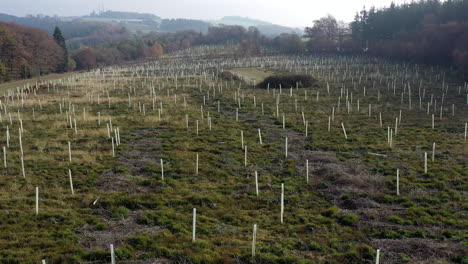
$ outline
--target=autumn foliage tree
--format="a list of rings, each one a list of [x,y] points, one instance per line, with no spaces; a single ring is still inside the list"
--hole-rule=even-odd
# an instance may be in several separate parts
[[[72,57],[75,61],[78,69],[82,69],[89,70],[96,67],[97,65],[97,61],[96,54],[93,49],[92,49],[88,47],[80,50]]]
[[[3,81],[11,79],[25,78],[31,75],[40,75],[56,71],[64,56],[64,52],[47,33],[39,29],[8,23],[0,22],[0,60],[4,67],[2,75]]]

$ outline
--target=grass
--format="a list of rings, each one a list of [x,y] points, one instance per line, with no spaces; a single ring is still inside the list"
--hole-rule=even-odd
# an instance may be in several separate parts
[[[199,68],[198,61],[180,65],[180,61],[147,63],[150,75],[142,74],[140,68],[124,68],[99,74],[82,74],[71,80],[34,92],[30,90],[3,100],[1,131],[10,130],[10,146],[7,150],[8,168],[4,168],[0,186],[1,213],[0,258],[2,263],[36,263],[44,259],[49,263],[110,262],[109,244],[114,244],[119,264],[138,260],[204,263],[374,263],[375,249],[380,248],[382,261],[396,263],[424,260],[427,252],[435,252],[434,259],[458,263],[465,261],[466,222],[461,209],[466,207],[467,147],[462,135],[467,109],[463,92],[459,96],[455,87],[460,85],[447,76],[446,83],[453,88],[444,94],[445,105],[456,104],[456,116],[451,116],[449,107],[432,130],[430,116],[416,104],[409,110],[407,98],[400,105],[400,95],[387,88],[387,83],[398,83],[398,92],[404,91],[404,83],[410,84],[416,97],[419,79],[403,76],[422,76],[426,92],[425,103],[431,94],[440,99],[442,77],[427,68],[406,67],[354,57],[320,57],[296,70],[317,76],[320,84],[312,89],[257,89],[247,85],[217,79]],[[283,62],[289,68],[241,68],[251,79],[270,71],[290,71],[290,65],[300,64],[295,58],[281,57],[265,61],[244,59],[243,63],[269,63],[274,59]],[[112,146],[106,130],[111,118],[113,129],[119,128],[122,144],[116,147],[116,158],[112,157]],[[392,148],[387,145],[387,126],[393,127],[401,109],[403,118]],[[423,173],[423,154],[432,152],[432,141],[437,143],[435,163],[430,161],[428,174]],[[26,177],[22,177],[20,154],[18,109],[23,123],[22,137]],[[285,184],[285,223],[280,223],[280,184]],[[250,256],[253,224],[258,225],[256,258]],[[344,85],[354,94],[350,113],[345,108],[346,91],[340,91]],[[192,242],[192,208],[197,208],[197,240]],[[35,186],[40,187],[40,215],[34,215]],[[244,132],[244,142],[248,147],[248,165],[244,167],[244,151],[241,146],[240,131]],[[400,168],[400,196],[396,196],[395,173]],[[336,111],[330,132],[327,128],[332,105]],[[72,170],[75,195],[70,192],[68,169]],[[255,193],[254,171],[259,174],[259,197]],[[68,115],[77,120],[77,133],[70,128]],[[305,159],[310,165],[309,184],[305,178]],[[287,159],[284,154],[284,140],[287,136],[289,141]],[[161,179],[160,158],[164,163],[165,181]],[[195,173],[196,154],[200,157],[199,174]],[[177,77],[166,70],[177,66],[179,73]],[[72,162],[68,162],[68,140],[72,149]],[[306,138],[302,112],[309,123]],[[346,126],[348,141],[344,137],[340,123]],[[372,77],[378,67],[382,80]],[[368,103],[373,105],[371,117],[367,116]],[[5,133],[1,133],[0,144],[6,145]],[[263,145],[258,140],[258,128],[262,131]],[[384,125],[380,127],[378,113],[382,113]],[[275,116],[279,93],[279,116]],[[11,113],[12,119],[10,123],[5,112]],[[340,109],[336,104],[342,93]],[[286,121],[284,130],[282,123],[283,112]],[[198,136],[194,126],[199,120]],[[208,115],[213,123],[209,130]],[[236,107],[240,121],[236,122]],[[364,76],[359,84],[357,76]],[[362,89],[368,87],[366,97]],[[162,103],[161,119],[158,111]],[[186,128],[186,114],[190,124]],[[357,112],[357,99],[361,105]]]
[[[274,74],[274,71],[269,70],[265,69],[255,68],[233,68],[227,70],[240,76],[241,76],[246,79],[248,83],[257,84],[261,83],[264,79]]]

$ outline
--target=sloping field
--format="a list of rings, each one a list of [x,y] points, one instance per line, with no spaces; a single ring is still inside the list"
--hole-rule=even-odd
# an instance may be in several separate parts
[[[118,263],[376,263],[377,253],[382,263],[466,263],[466,198],[468,166],[467,124],[468,120],[467,84],[454,79],[450,70],[437,70],[419,65],[399,65],[365,57],[299,57],[278,56],[235,59],[174,59],[105,69],[47,82],[24,90],[9,90],[0,103],[0,146],[3,150],[0,183],[0,263],[111,263],[113,258]],[[218,78],[222,69],[229,69],[255,81],[274,72],[292,72],[311,75],[319,80],[315,88],[259,89],[245,82]]]

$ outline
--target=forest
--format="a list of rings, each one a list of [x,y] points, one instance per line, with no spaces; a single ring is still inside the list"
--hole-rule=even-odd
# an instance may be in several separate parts
[[[28,78],[34,75],[39,75],[47,73],[63,71],[64,50],[46,32],[35,28],[0,22],[0,81],[7,81],[22,78]]]
[[[468,2],[461,0],[440,1],[436,0],[423,0],[399,5],[392,3],[387,7],[380,9],[373,7],[368,9],[364,8],[356,14],[354,21],[347,23],[329,15],[313,21],[311,26],[305,28],[304,36],[292,33],[284,33],[275,37],[266,37],[257,28],[232,25],[212,26],[208,23],[197,20],[183,19],[164,19],[146,14],[133,15],[123,12],[105,12],[99,15],[95,14],[90,17],[114,18],[121,14],[131,18],[159,19],[161,32],[154,31],[135,35],[122,26],[98,22],[76,21],[74,23],[61,21],[53,17],[30,16],[26,18],[2,17],[9,21],[36,25],[51,34],[53,25],[58,25],[61,29],[70,53],[70,70],[90,69],[127,61],[161,56],[165,53],[177,51],[200,45],[214,45],[239,44],[238,53],[242,55],[249,54],[258,55],[265,51],[292,54],[338,53],[351,54],[364,54],[404,61],[409,61],[427,64],[452,66],[457,69],[463,78],[468,79]],[[3,80],[29,77],[44,72],[53,72],[54,67],[53,56],[40,66],[24,54],[12,55],[12,50],[3,53],[0,68]],[[25,43],[16,43],[11,36],[24,33],[19,27],[2,23],[1,41],[4,51],[8,45],[26,45],[17,53],[33,54]],[[12,57],[22,57],[14,63]],[[36,29],[30,28],[31,32],[40,32]]]

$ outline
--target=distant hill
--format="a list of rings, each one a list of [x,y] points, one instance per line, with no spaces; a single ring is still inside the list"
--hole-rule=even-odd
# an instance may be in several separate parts
[[[163,19],[160,26],[160,30],[164,32],[175,32],[188,30],[192,30],[196,32],[198,32],[207,33],[209,28],[211,24],[200,20],[184,19]]]
[[[263,25],[273,25],[272,23],[260,20],[248,18],[249,17],[231,16],[225,16],[219,20],[209,21],[215,24],[236,25],[244,26],[245,27]]]
[[[89,15],[74,17],[45,16],[41,15],[20,17],[0,13],[0,21],[17,23],[18,24],[39,28],[46,31],[51,35],[56,26],[60,27],[67,42],[69,50],[77,49],[83,46],[93,46],[114,41],[119,41],[132,38],[133,35],[143,36],[152,32],[164,32],[171,33],[190,30],[199,33],[207,33],[209,28],[213,26],[228,25],[237,25],[247,28],[253,26],[259,29],[260,33],[267,36],[274,37],[284,33],[292,33],[303,34],[301,29],[282,26],[265,21],[245,17],[235,16],[227,16],[217,20],[207,21],[181,18],[177,19],[163,19],[157,15],[146,13],[127,12],[113,11],[109,10],[104,12],[98,13],[94,12]]]
[[[298,28],[293,28],[274,24],[270,22],[254,19],[246,17],[234,16],[226,16],[218,20],[213,20],[207,21],[214,25],[239,25],[247,28],[252,26],[258,28],[261,33],[268,36],[275,36],[279,35],[283,33],[293,33],[302,34],[302,29]]]
[[[144,20],[151,20],[158,21],[158,22],[162,20],[160,17],[153,14],[145,13],[127,12],[113,11],[109,10],[98,14],[99,13],[92,12],[94,13],[91,13],[89,17],[107,18],[114,19],[122,19],[127,20],[131,19]]]

